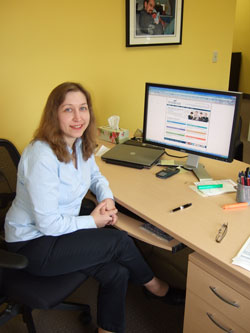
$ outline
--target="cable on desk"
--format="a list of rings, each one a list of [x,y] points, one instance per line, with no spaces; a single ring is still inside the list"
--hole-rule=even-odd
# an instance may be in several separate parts
[[[176,158],[187,158],[188,156],[189,155],[182,156],[178,156],[172,155],[168,153],[165,151],[165,154],[168,156]]]

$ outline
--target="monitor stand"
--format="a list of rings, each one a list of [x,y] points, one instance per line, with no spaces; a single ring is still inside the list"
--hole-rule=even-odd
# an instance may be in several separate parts
[[[185,165],[184,164],[184,168],[189,170],[193,172],[199,180],[199,181],[212,180],[212,178],[207,172],[205,169],[205,167],[203,164],[199,164],[199,158],[201,158],[197,155],[195,155],[189,154]]]

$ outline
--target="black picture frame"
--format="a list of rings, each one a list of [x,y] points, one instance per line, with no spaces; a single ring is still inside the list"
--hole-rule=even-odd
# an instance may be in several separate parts
[[[163,0],[155,2],[154,13],[151,5],[151,13],[148,3],[152,5],[151,0],[147,1],[143,0],[126,0],[126,47],[152,46],[180,44],[182,43],[182,30],[183,12],[184,0]]]

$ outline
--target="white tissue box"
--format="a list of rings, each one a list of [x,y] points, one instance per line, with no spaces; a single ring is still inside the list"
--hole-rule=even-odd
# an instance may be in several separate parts
[[[117,130],[112,129],[110,126],[99,126],[98,129],[98,135],[99,139],[107,141],[118,144],[123,142],[129,139],[129,130],[127,129],[120,128]]]

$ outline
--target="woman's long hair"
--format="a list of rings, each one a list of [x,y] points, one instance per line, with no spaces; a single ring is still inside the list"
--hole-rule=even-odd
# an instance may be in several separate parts
[[[89,110],[90,116],[90,121],[88,126],[84,132],[82,136],[82,144],[83,156],[86,161],[92,154],[96,146],[95,136],[96,134],[96,130],[95,119],[92,107],[92,103],[91,98],[89,92],[78,83],[70,82],[65,82],[53,89],[49,96],[44,109],[38,129],[34,132],[33,141],[38,140],[44,141],[48,143],[54,152],[58,159],[62,162],[68,163],[72,158],[67,148],[67,144],[64,140],[62,132],[59,125],[58,114],[58,110],[59,106],[63,103],[68,92],[75,92],[79,91],[83,93],[86,98]]]

